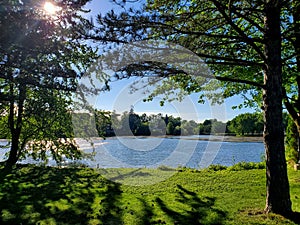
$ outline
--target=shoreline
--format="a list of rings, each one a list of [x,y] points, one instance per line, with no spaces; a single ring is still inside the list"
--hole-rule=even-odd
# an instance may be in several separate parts
[[[138,139],[157,138],[176,139],[192,140],[207,141],[226,142],[248,142],[259,143],[263,143],[263,137],[261,136],[230,136],[210,135],[201,135],[181,136],[171,136],[166,135],[162,136],[122,136],[108,137],[105,139],[129,138],[128,139],[132,138],[133,139]]]
[[[254,142],[263,143],[263,137],[261,136],[229,136],[209,135],[201,135],[181,136],[172,136],[165,135],[161,136],[121,136],[107,137],[104,139],[100,137],[90,138],[93,140],[118,139],[116,138],[123,138],[141,139],[152,138],[158,138],[177,139],[192,140],[207,141],[226,142]],[[10,140],[3,139],[0,139],[0,142],[5,142]],[[75,138],[76,141],[76,139],[81,139],[79,138]]]
[[[259,137],[251,136],[218,136],[213,136],[209,138],[207,138],[199,136],[198,140],[216,141],[229,142],[256,142],[263,143],[263,137],[257,136]]]

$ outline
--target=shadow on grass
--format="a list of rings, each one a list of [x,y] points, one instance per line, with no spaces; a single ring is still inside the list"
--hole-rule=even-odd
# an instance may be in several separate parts
[[[140,168],[133,170],[129,172],[122,173],[118,172],[118,175],[108,178],[112,181],[119,182],[121,182],[129,178],[134,177],[144,177],[151,176],[151,174],[147,172],[143,172],[141,168]]]
[[[10,173],[0,175],[0,224],[100,224],[121,224],[119,201],[121,192],[118,184],[106,180],[99,175],[95,173],[90,169],[81,169],[67,168],[61,169],[57,168],[28,166],[19,166]]]
[[[180,224],[184,225],[187,224],[191,225],[202,224],[207,224],[211,225],[215,224],[224,224],[227,216],[227,213],[219,209],[214,206],[215,202],[215,198],[206,197],[200,198],[197,194],[186,189],[179,185],[178,186],[178,198],[174,199],[177,205],[181,205],[181,208],[172,209],[172,207],[168,206],[168,203],[163,202],[160,197],[155,200],[159,206],[159,208],[171,218],[174,224]]]
[[[153,211],[153,206],[151,207],[148,202],[143,199],[140,198],[139,200],[142,204],[142,206],[141,213],[142,211],[141,218],[141,224],[145,225],[158,224],[163,224],[161,223],[159,222],[161,221],[155,221],[157,222],[152,221],[152,219],[155,215]]]

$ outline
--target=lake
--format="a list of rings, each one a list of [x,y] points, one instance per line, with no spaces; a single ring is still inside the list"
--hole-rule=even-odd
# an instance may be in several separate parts
[[[199,136],[181,136],[168,138],[160,137],[121,137],[109,138],[105,140],[98,139],[94,140],[94,151],[91,147],[90,143],[79,138],[77,142],[85,152],[95,152],[95,156],[93,160],[82,160],[79,162],[94,168],[118,168],[122,167],[131,168],[139,168],[143,167],[154,168],[161,166],[166,166],[175,168],[179,166],[184,166],[192,168],[202,168],[207,167],[212,164],[218,164],[228,166],[235,164],[242,161],[249,162],[260,162],[264,153],[264,146],[262,142],[227,142],[222,141],[222,137],[210,136],[204,138],[209,140],[198,139]],[[39,163],[29,158],[21,162],[24,163]],[[0,161],[4,160],[5,149],[0,151]],[[49,165],[57,165],[54,161],[50,159]],[[216,141],[219,137],[220,141]]]

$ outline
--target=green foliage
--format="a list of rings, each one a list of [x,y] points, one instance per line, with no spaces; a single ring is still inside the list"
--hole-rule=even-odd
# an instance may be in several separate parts
[[[69,158],[79,158],[83,155],[73,140],[72,126],[70,113],[71,93],[76,90],[77,80],[93,59],[94,53],[91,48],[83,44],[80,40],[88,25],[87,21],[81,16],[83,12],[82,8],[89,0],[79,1],[66,0],[66,1],[55,2],[60,9],[52,16],[43,10],[43,1],[1,1],[0,6],[0,27],[1,31],[0,40],[0,81],[1,129],[3,137],[11,139],[11,147],[7,163],[11,165],[16,163],[20,159],[30,155],[35,159],[47,160],[51,153],[53,158],[58,161],[62,160],[63,156]]]
[[[265,116],[265,139],[268,183],[266,207],[266,211],[272,211],[284,214],[291,213],[290,199],[284,154],[284,137],[282,123],[282,105],[283,99],[289,113],[293,116],[294,120],[300,121],[299,113],[300,109],[299,99],[300,45],[300,18],[299,14],[300,8],[298,1],[244,1],[200,0],[182,1],[172,0],[149,0],[141,10],[128,10],[117,15],[112,11],[104,17],[98,16],[99,28],[95,31],[110,40],[121,43],[155,39],[166,41],[189,50],[191,55],[202,57],[205,63],[210,66],[213,76],[201,73],[196,66],[190,71],[186,72],[178,63],[190,65],[181,57],[172,66],[172,62],[156,63],[153,56],[150,63],[146,60],[138,60],[144,57],[139,54],[136,60],[126,68],[121,68],[121,73],[128,77],[133,76],[145,76],[163,78],[167,77],[165,85],[158,87],[158,91],[151,98],[158,94],[164,93],[173,100],[173,94],[179,93],[179,100],[185,93],[204,91],[213,91],[206,96],[217,103],[224,101],[222,97],[226,98],[238,94],[244,97],[246,106],[262,106]],[[217,85],[206,85],[203,89],[203,83],[193,85],[189,83],[190,77],[196,74],[200,77],[204,76],[218,80]],[[258,131],[245,129],[251,125],[248,121],[239,132],[243,135],[248,132],[253,133]],[[178,92],[170,91],[170,87],[179,88]],[[126,59],[135,54],[130,53],[122,57]],[[200,102],[204,101],[204,95],[200,94]],[[273,188],[281,191],[272,192]],[[161,44],[157,49],[165,47]],[[162,92],[165,86],[167,91]],[[167,48],[171,45],[165,44]],[[138,72],[133,72],[135,68]]]
[[[166,129],[166,134],[169,135],[180,135],[181,133],[181,118],[179,117],[176,118],[172,116],[169,116],[168,119],[168,121]]]
[[[214,134],[224,134],[226,131],[226,123],[224,123],[220,121],[214,121],[212,124],[211,129],[211,133]]]
[[[156,74],[161,82],[161,77],[167,77],[162,83],[149,80],[149,84],[156,85],[156,89],[149,97],[150,101],[157,95],[165,95],[163,101],[171,100],[176,98],[181,99],[185,95],[194,92],[199,92],[199,102],[203,102],[206,96],[216,102],[222,102],[223,98],[239,95],[244,98],[244,102],[235,108],[248,107],[262,108],[262,86],[264,82],[264,70],[266,61],[264,55],[265,39],[271,37],[265,37],[265,10],[267,3],[262,1],[251,2],[247,1],[232,2],[216,1],[204,1],[200,0],[183,2],[177,1],[161,1],[151,0],[140,10],[132,9],[123,13],[110,12],[97,18],[100,26],[95,29],[103,36],[110,40],[118,39],[121,43],[152,39],[165,41],[182,47],[190,51],[190,56],[199,56],[208,66],[213,75],[202,74],[203,70],[192,69],[184,70],[188,67],[184,65],[182,56],[176,61],[161,63],[161,65],[153,64],[143,64],[143,60],[138,60],[147,54],[136,55],[127,52],[123,58],[137,58],[136,62],[141,62],[133,67],[131,65],[121,71],[123,76],[141,76],[147,75],[150,69],[152,77]],[[280,12],[282,32],[281,55],[283,71],[283,86],[288,95],[284,93],[285,103],[292,103],[286,109],[297,117],[299,97],[298,89],[299,82],[297,78],[299,71],[295,62],[299,61],[299,52],[300,34],[299,17],[299,4],[295,1],[287,1],[283,4],[277,6]],[[239,134],[256,132],[261,134],[261,128],[256,131],[246,128],[235,131],[233,124],[230,129]],[[200,133],[211,133],[200,127]],[[207,82],[206,78],[217,78]],[[167,43],[165,49],[172,48]],[[157,51],[162,50],[159,44]],[[261,118],[257,126],[261,126]],[[119,29],[112,29],[115,25]],[[153,44],[153,48],[158,47]],[[134,68],[137,72],[133,72]]]
[[[299,142],[298,141],[299,136],[298,132],[297,127],[291,117],[289,115],[288,120],[288,122],[286,132],[286,140],[285,138],[286,144],[286,157],[288,162],[291,162],[296,163],[299,161],[298,154],[298,146]]]
[[[101,137],[101,135],[103,132],[101,125],[95,120],[96,118],[99,119],[99,117],[98,113],[94,114],[90,113],[72,113],[72,122],[74,130],[74,136],[77,138],[83,138],[87,139],[91,137],[98,137],[99,133]],[[98,128],[99,130],[96,129]]]
[[[9,125],[7,121],[8,121],[8,116],[4,114],[5,110],[3,110],[0,117],[0,139],[10,139],[10,134]]]
[[[202,124],[200,124],[199,127],[199,132],[200,136],[202,134],[209,134],[210,130],[208,132],[208,129]]]
[[[103,16],[97,17],[100,27],[96,28],[98,32],[109,40],[117,39],[128,42],[153,39],[166,41],[178,46],[179,52],[189,49],[188,53],[178,55],[177,61],[170,56],[165,56],[166,59],[174,59],[160,64],[144,64],[140,58],[147,56],[146,52],[140,55],[128,52],[123,53],[128,56],[122,58],[133,58],[140,64],[135,64],[135,69],[128,65],[128,70],[121,69],[129,76],[148,74],[150,70],[154,76],[168,77],[161,82],[148,82],[157,88],[149,97],[150,101],[154,96],[161,95],[164,101],[175,98],[182,99],[184,95],[194,92],[200,93],[198,101],[203,102],[207,96],[215,102],[221,102],[225,98],[238,94],[245,97],[245,106],[252,106],[261,105],[261,88],[242,82],[225,82],[221,79],[216,82],[211,79],[219,76],[248,81],[253,81],[253,84],[263,84],[262,67],[262,60],[257,49],[263,49],[263,31],[262,33],[263,21],[257,18],[264,18],[263,11],[263,2],[250,3],[245,1],[233,3],[230,7],[224,1],[188,1],[184,3],[176,1],[148,1],[142,10],[133,10],[120,13],[110,12]],[[228,22],[225,15],[234,14],[234,26]],[[157,45],[157,53],[164,47],[170,50],[170,45]],[[197,60],[193,60],[197,57],[203,59],[204,64]],[[120,29],[113,30],[114,25]],[[253,7],[259,10],[252,11]],[[246,11],[247,16],[243,16]],[[184,56],[189,53],[189,57]],[[223,7],[225,11],[221,12]]]
[[[250,135],[258,134],[262,134],[264,125],[263,119],[263,115],[260,113],[252,113],[254,114],[249,113],[245,113],[237,116],[228,123],[228,127],[229,133],[234,133],[238,135],[247,135],[252,134]]]
[[[95,110],[95,118],[96,128],[99,136],[102,137],[108,137],[115,136],[114,129],[113,131],[112,124],[112,116],[110,112],[103,111],[99,110]]]
[[[169,135],[173,135],[174,133],[174,128],[175,128],[172,122],[169,122],[167,125],[166,130],[166,134]]]
[[[141,121],[139,115],[133,114],[135,113],[130,113],[129,116],[128,120],[129,124],[129,127],[133,134],[138,134],[138,129],[141,125]]]
[[[143,121],[144,120],[147,118],[149,124],[149,128],[151,132],[151,135],[157,136],[161,136],[166,135],[166,126],[168,122],[168,116],[166,115],[165,119],[160,113],[156,115],[149,115],[148,117],[144,117]]]
[[[266,167],[265,162],[253,163],[255,162],[240,162],[228,168],[229,170],[234,171],[248,170],[255,169],[265,169]]]
[[[100,174],[114,173],[121,183],[131,179],[142,181],[147,173],[151,177],[168,172],[168,168],[158,169],[112,169],[103,171],[86,168],[63,168],[27,166],[22,165],[7,175],[0,169],[0,207],[1,215],[0,224],[117,224],[135,225],[140,224],[196,224],[210,225],[217,224],[266,224],[270,225],[281,224],[294,225],[298,223],[278,215],[272,214],[266,215],[260,209],[263,205],[265,193],[265,171],[260,169],[235,171],[221,169],[217,171],[207,170],[193,171],[183,170],[161,182],[150,185],[134,186],[124,185],[107,180]],[[298,200],[300,193],[298,172],[289,171],[290,184],[294,211],[300,211]]]
[[[207,168],[204,170],[213,171],[222,171],[220,170],[237,171],[250,170],[259,169],[264,169],[266,168],[265,161],[257,163],[253,162],[241,162],[237,163],[232,166],[229,167],[217,164],[218,165],[211,165]]]
[[[239,115],[232,120],[226,123],[213,119],[207,119],[202,123],[198,123],[192,120],[191,121],[183,120],[179,117],[167,116],[163,117],[162,114],[152,115],[147,116],[146,114],[141,115],[135,114],[132,110],[131,114],[127,112],[123,112],[120,119],[115,112],[100,111],[96,109],[95,114],[95,118],[93,115],[89,114],[78,113],[74,115],[73,123],[76,131],[77,137],[89,137],[96,136],[97,131],[99,136],[106,137],[117,135],[135,135],[137,136],[141,135],[145,136],[152,135],[196,135],[225,134],[227,133],[239,135],[261,135],[263,128],[263,121],[262,114],[258,113],[248,113]],[[85,124],[81,122],[85,120]],[[92,125],[96,122],[96,126]],[[86,124],[90,124],[90,126],[86,126]],[[91,126],[91,129],[86,128]]]
[[[228,167],[217,164],[218,165],[211,165],[206,169],[208,170],[215,171],[226,170]]]
[[[203,135],[216,134],[223,134],[227,132],[226,125],[227,127],[226,123],[224,123],[215,119],[205,119],[203,123],[199,125],[199,134]]]
[[[194,120],[186,121],[188,120],[183,120],[181,123],[181,134],[184,135],[195,135],[199,134],[198,126],[198,122],[197,124]]]
[[[143,122],[145,123],[141,123],[140,126],[137,127],[136,131],[136,135],[150,136],[151,134],[151,132],[149,128],[149,123],[147,122]]]
[[[73,139],[74,136],[73,131],[73,126],[70,113],[68,109],[70,100],[67,100],[67,94],[62,91],[44,89],[34,92],[33,90],[28,97],[25,106],[23,125],[23,130],[20,137],[20,142],[26,144],[26,148],[22,150],[19,156],[20,159],[27,158],[25,157],[30,156],[35,160],[39,159],[45,161],[50,157],[59,162],[65,158],[74,159],[79,159],[82,157],[82,153]]]

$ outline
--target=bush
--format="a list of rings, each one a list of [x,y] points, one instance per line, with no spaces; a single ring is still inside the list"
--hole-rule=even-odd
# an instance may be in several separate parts
[[[296,163],[298,160],[298,151],[297,153],[298,145],[298,133],[297,128],[294,122],[290,116],[288,118],[288,123],[286,133],[286,140],[285,138],[286,144],[286,160],[291,163]]]
[[[228,167],[222,165],[216,164],[218,165],[210,165],[207,169],[207,170],[214,171],[226,170]]]
[[[264,169],[265,167],[265,162],[261,162],[257,163],[253,162],[240,162],[230,167],[228,167],[228,170],[233,171],[249,170],[254,169]]]

